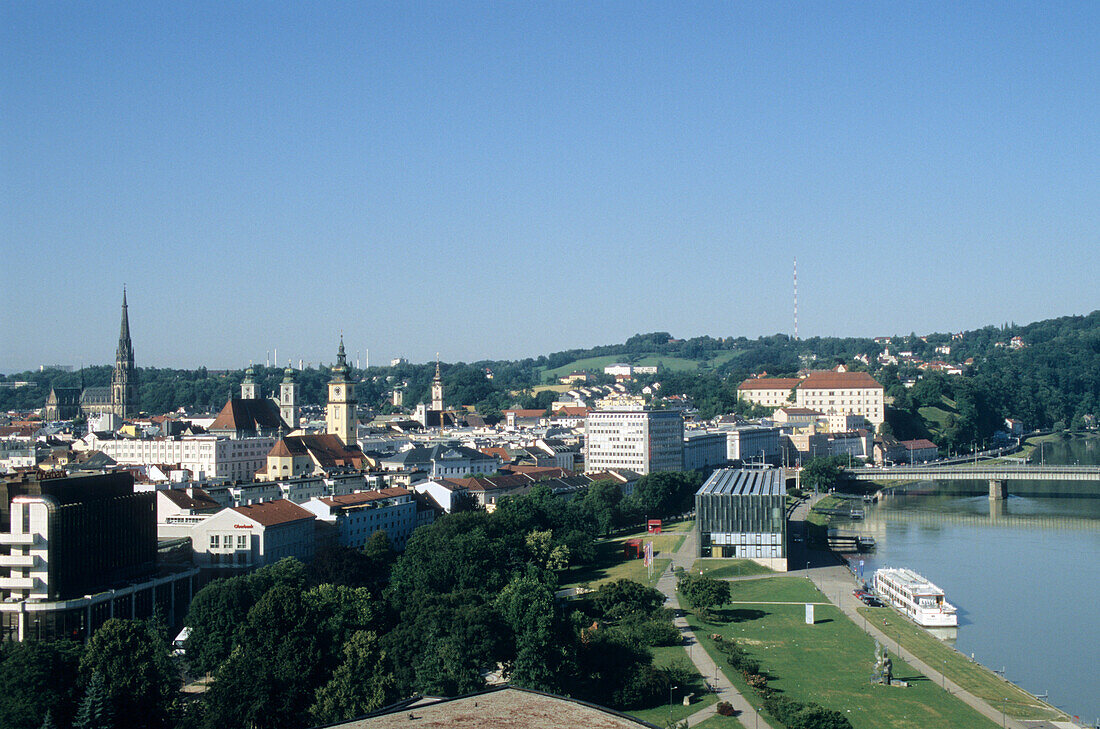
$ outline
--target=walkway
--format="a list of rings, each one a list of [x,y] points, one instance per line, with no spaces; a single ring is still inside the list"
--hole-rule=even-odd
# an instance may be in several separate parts
[[[704,649],[694,650],[699,642],[681,612],[676,589],[675,567],[690,569],[696,557],[696,535],[692,530],[685,538],[677,551],[673,553],[670,565],[658,580],[657,587],[667,598],[669,607],[676,611],[675,624],[684,636],[684,645],[690,659],[703,677],[716,691],[719,701],[725,701],[731,704],[737,713],[737,717],[744,727],[754,729],[772,729],[732,684],[728,678]],[[687,717],[688,726],[693,726],[717,714],[717,705],[711,705]]]

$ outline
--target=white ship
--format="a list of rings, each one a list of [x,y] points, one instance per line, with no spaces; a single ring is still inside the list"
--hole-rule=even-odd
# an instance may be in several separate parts
[[[896,608],[919,625],[926,627],[953,627],[958,625],[956,608],[945,600],[943,590],[912,570],[900,568],[883,568],[874,573],[873,586],[879,597]]]

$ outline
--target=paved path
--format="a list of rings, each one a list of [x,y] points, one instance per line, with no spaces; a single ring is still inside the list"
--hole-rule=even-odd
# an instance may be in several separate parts
[[[740,693],[702,647],[684,617],[680,615],[680,606],[676,592],[676,579],[672,570],[678,566],[689,570],[696,556],[696,536],[691,530],[678,549],[674,554],[668,567],[658,580],[657,587],[667,598],[669,606],[677,612],[674,623],[684,636],[685,649],[697,669],[711,687],[715,688],[719,701],[729,702],[737,712],[737,717],[747,729],[772,729]],[[687,717],[688,726],[693,726],[716,714],[716,705],[711,705]]]

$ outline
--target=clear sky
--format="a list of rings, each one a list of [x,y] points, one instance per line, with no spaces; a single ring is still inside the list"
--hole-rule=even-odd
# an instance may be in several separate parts
[[[1100,3],[774,3],[434,2],[336,3],[66,3],[0,2],[0,369],[114,361],[121,287],[126,283],[138,365],[228,367],[263,361],[277,347],[280,360],[332,361],[341,330],[349,350],[378,364],[396,355],[416,361],[519,357],[622,340],[637,332],[667,330],[680,337],[772,334],[792,330],[792,260],[798,256],[801,335],[866,335],[953,330],[1087,312],[1100,307]]]

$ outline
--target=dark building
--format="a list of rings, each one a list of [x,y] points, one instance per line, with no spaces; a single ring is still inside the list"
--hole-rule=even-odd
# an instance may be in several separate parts
[[[157,556],[155,493],[135,493],[130,472],[49,478],[30,473],[0,481],[0,518],[3,522],[0,541],[9,575],[0,579],[3,596],[0,609],[5,640],[66,635],[85,638],[109,617],[151,617],[156,610],[173,626],[181,620],[189,602],[197,570],[184,565],[158,571]]]
[[[731,557],[751,559],[778,571],[786,571],[786,500],[785,473],[783,469],[738,469],[728,468],[715,471],[695,494],[697,542],[700,557]]]

